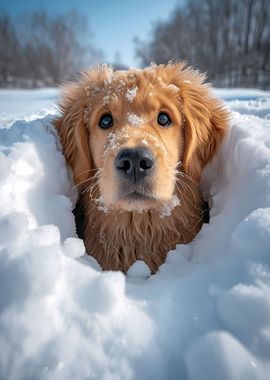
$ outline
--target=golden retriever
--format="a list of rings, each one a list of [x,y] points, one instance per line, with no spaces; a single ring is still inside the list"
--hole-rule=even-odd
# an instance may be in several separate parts
[[[84,239],[87,252],[96,259],[104,270],[120,270],[124,272],[137,260],[143,260],[154,274],[165,260],[168,251],[175,248],[177,244],[185,244],[192,241],[202,226],[203,220],[204,204],[199,188],[199,184],[202,170],[212,158],[223,140],[228,124],[228,115],[222,103],[213,96],[204,76],[181,63],[170,63],[166,65],[153,65],[142,70],[114,71],[106,65],[83,72],[77,82],[66,85],[63,90],[63,96],[60,106],[62,116],[55,121],[66,160],[72,170],[74,182],[80,189],[80,201],[84,211]]]

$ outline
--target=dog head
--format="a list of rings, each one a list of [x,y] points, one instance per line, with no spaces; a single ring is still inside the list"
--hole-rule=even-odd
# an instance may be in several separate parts
[[[75,184],[85,183],[96,174],[97,193],[107,209],[129,210],[156,209],[173,198],[177,187],[177,178],[179,173],[199,184],[202,170],[214,155],[224,136],[227,126],[227,113],[220,102],[212,96],[210,88],[204,82],[204,76],[180,63],[147,67],[142,70],[116,71],[105,65],[83,73],[78,82],[65,86],[61,106],[62,115],[56,122],[66,159],[72,169]]]

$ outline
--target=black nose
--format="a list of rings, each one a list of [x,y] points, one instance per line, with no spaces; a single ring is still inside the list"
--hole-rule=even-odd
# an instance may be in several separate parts
[[[136,182],[140,179],[148,175],[153,167],[155,162],[154,156],[149,149],[143,148],[128,148],[120,151],[117,155],[115,161],[115,165],[118,173]]]

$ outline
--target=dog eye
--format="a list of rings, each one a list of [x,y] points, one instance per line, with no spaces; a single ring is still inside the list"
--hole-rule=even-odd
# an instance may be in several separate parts
[[[165,127],[170,125],[171,124],[171,120],[167,113],[162,112],[160,113],[159,113],[157,121],[159,125]]]
[[[101,128],[106,129],[111,128],[113,125],[113,118],[111,114],[106,114],[104,115],[100,118],[99,125]]]

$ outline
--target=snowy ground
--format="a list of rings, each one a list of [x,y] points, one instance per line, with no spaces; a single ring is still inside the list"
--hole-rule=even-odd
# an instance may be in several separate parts
[[[171,253],[157,275],[149,277],[147,269],[138,263],[126,278],[122,273],[102,273],[92,258],[84,256],[84,244],[76,237],[71,200],[74,196],[58,141],[49,120],[56,113],[57,89],[19,91],[5,90],[0,92],[0,380],[21,379],[28,380],[57,379],[164,380],[268,380],[270,371],[270,93],[254,90],[216,90],[232,110],[231,131],[217,158],[205,172],[203,188],[212,206],[210,224],[204,226],[194,242],[186,246],[180,245]]]

